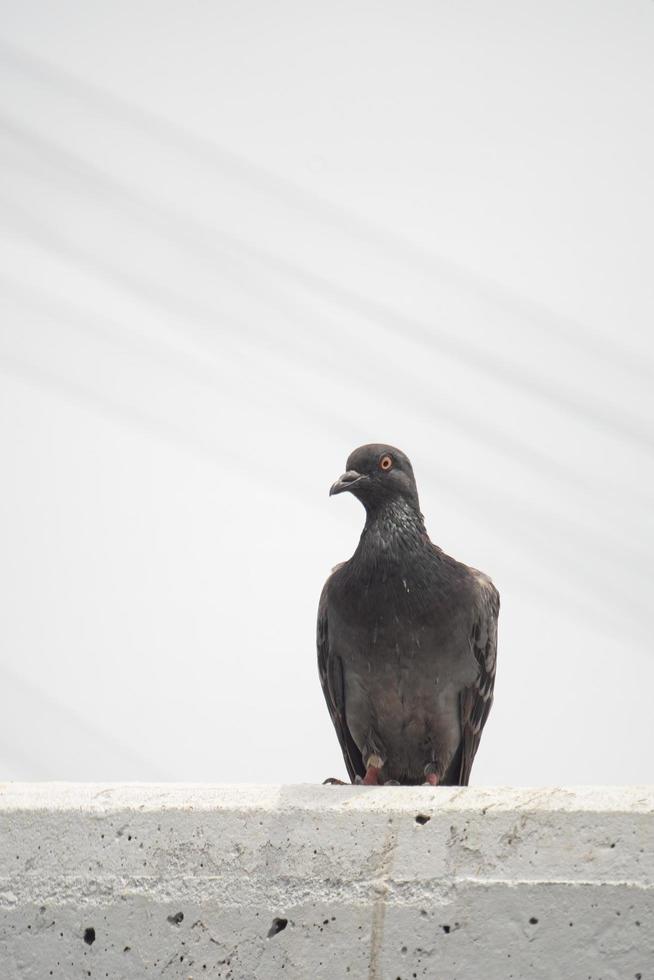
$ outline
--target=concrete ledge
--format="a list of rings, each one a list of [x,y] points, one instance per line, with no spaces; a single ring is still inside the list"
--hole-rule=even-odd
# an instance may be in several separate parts
[[[558,789],[457,789],[282,786],[1,784],[0,789],[0,956],[2,980],[92,977],[131,980],[146,978],[330,978],[474,980],[555,980],[650,980],[654,975],[654,787]]]

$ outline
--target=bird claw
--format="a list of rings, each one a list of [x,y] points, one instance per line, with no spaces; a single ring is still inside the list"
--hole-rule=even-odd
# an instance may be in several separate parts
[[[341,780],[337,778],[333,777],[329,777],[323,781],[322,785],[349,785]]]
[[[399,786],[401,785],[399,781],[397,780],[391,779],[386,781],[383,785],[388,786]]]
[[[427,764],[424,769],[424,774],[426,779],[423,785],[439,786],[440,782],[440,776],[436,767],[433,763]]]

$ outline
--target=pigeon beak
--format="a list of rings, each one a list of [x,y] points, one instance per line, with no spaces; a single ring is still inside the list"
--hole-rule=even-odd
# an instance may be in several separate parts
[[[334,495],[351,490],[353,486],[363,479],[362,475],[356,471],[352,470],[343,473],[335,483],[330,487],[329,496]]]

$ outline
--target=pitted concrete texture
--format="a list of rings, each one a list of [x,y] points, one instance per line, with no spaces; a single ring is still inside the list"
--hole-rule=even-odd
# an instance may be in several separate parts
[[[369,980],[532,980],[654,980],[654,787],[559,789],[462,789],[283,786],[1,784],[0,789],[0,976],[3,980],[65,978],[224,980],[365,978]]]

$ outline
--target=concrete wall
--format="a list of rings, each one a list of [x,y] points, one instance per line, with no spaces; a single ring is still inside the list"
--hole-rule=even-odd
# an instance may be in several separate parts
[[[3,784],[0,788],[0,973],[1,980],[93,977],[117,980],[157,977],[184,980],[207,978],[341,978],[481,980],[541,978],[548,980],[650,980],[654,974],[654,788],[578,789],[454,789],[285,786]]]

